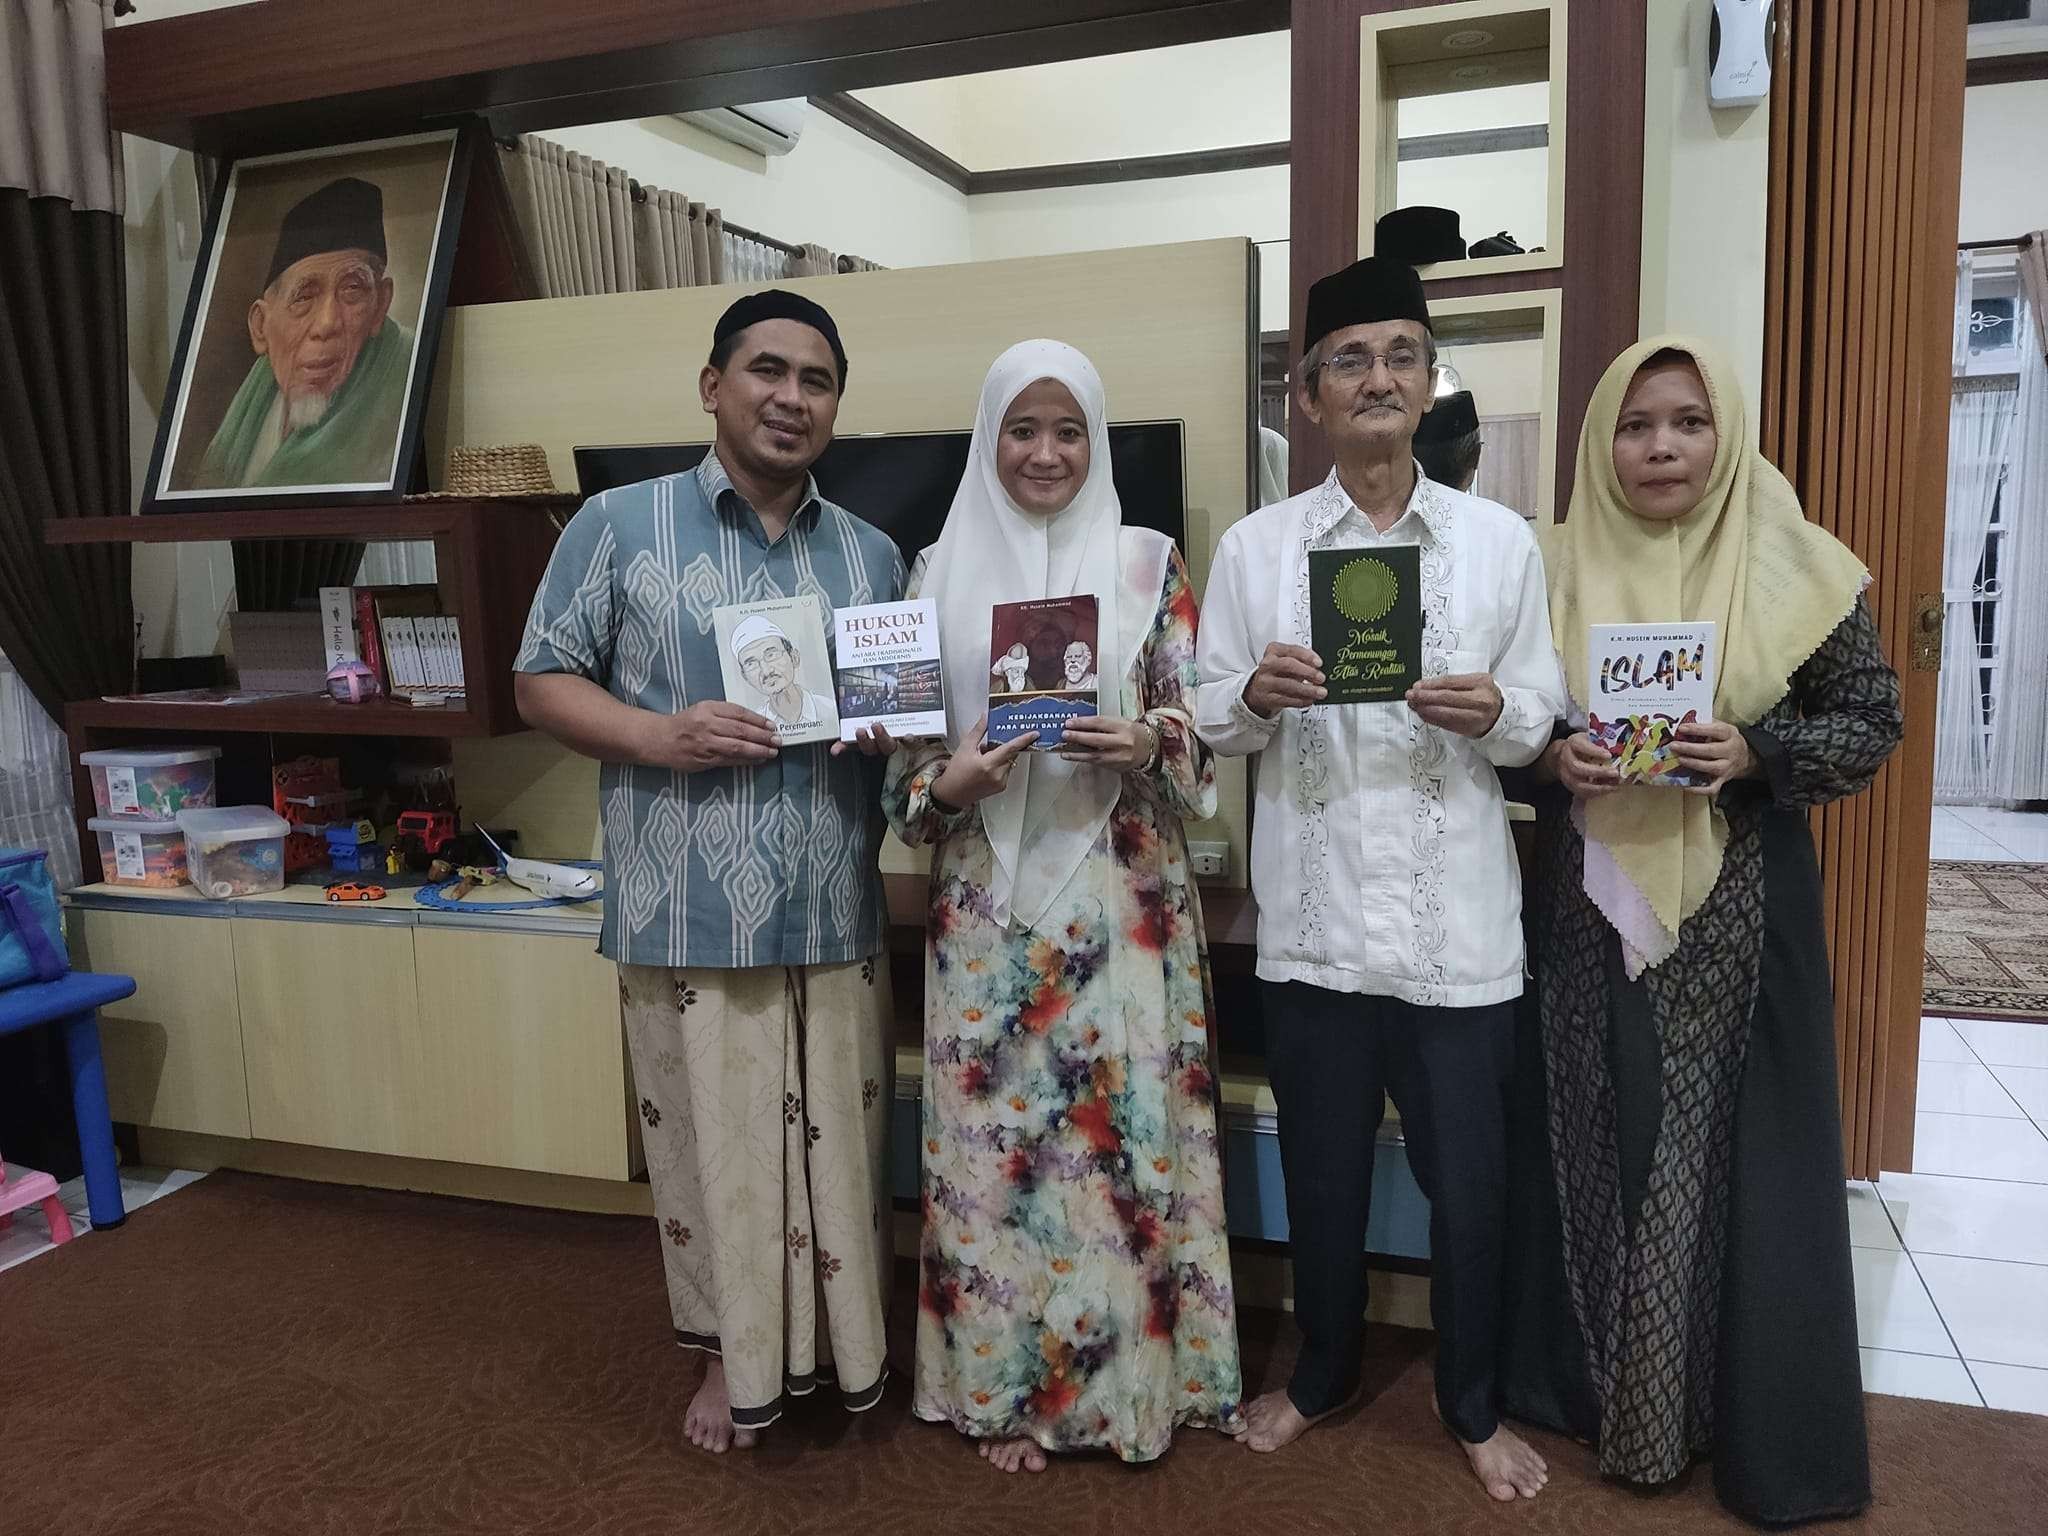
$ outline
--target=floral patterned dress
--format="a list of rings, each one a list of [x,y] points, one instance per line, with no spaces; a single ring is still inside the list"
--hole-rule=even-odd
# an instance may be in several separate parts
[[[1191,729],[1198,610],[1179,552],[1171,556],[1151,637],[1122,689],[1121,710],[1159,730],[1163,751],[1154,770],[1129,773],[1100,841],[1035,929],[1012,930],[989,916],[993,854],[976,809],[950,817],[934,809],[929,792],[948,760],[943,742],[922,743],[892,758],[883,799],[887,816],[906,842],[934,845],[928,930],[921,1259],[914,1412],[978,1438],[1028,1438],[1049,1451],[1107,1450],[1132,1463],[1161,1456],[1178,1424],[1225,1427],[1238,1421],[1240,1372],[1222,1193],[1207,960],[1197,894],[1190,878],[1181,819],[1214,813],[1214,763]]]

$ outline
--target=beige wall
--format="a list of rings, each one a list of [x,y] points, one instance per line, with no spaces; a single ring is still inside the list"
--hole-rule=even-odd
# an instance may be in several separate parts
[[[1716,111],[1708,106],[1706,88],[1710,0],[1650,0],[1646,58],[1644,172],[1640,320],[1643,334],[1676,331],[1705,337],[1730,356],[1748,401],[1752,437],[1756,431],[1762,374],[1769,131],[1769,105]]]
[[[2048,226],[2048,170],[2042,163],[2048,148],[2048,79],[1971,87],[1965,94],[1963,160],[1958,240],[1967,241],[2008,239]]]

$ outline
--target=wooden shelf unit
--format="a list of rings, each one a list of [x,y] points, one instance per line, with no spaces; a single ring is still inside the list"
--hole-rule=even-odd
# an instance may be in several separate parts
[[[64,520],[47,525],[47,541],[62,544],[204,542],[243,539],[359,539],[366,542],[430,540],[436,549],[436,578],[446,610],[461,621],[466,698],[461,706],[420,707],[388,698],[349,705],[320,695],[217,705],[102,698],[72,701],[65,708],[82,857],[87,871],[98,867],[98,839],[84,826],[94,807],[89,774],[78,759],[83,751],[175,741],[210,742],[252,735],[307,738],[477,738],[523,731],[513,694],[512,667],[530,605],[559,531],[578,497],[433,500],[334,507],[303,507]]]

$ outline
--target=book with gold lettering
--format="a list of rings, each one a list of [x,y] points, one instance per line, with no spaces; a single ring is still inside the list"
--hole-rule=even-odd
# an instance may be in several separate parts
[[[835,653],[841,741],[855,741],[858,730],[881,725],[894,738],[942,737],[946,728],[936,603],[927,599],[835,609]]]
[[[1404,544],[1307,552],[1311,645],[1322,661],[1328,704],[1398,702],[1421,676],[1422,613],[1420,599],[1420,545]]]

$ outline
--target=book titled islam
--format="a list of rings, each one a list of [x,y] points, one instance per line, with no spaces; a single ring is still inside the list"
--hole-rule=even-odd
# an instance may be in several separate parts
[[[1588,634],[1586,695],[1589,735],[1616,760],[1624,781],[1685,788],[1703,781],[1676,765],[1674,737],[1680,724],[1712,721],[1716,670],[1715,623],[1698,622],[1643,625],[1591,625]]]
[[[840,727],[826,633],[826,609],[817,597],[804,596],[713,608],[712,616],[726,698],[769,719],[784,747],[839,739]]]
[[[1419,588],[1419,544],[1401,544],[1364,549],[1310,550],[1308,562],[1311,645],[1323,664],[1327,704],[1398,702],[1421,676],[1422,617]]]
[[[1032,750],[1049,751],[1060,745],[1067,722],[1076,716],[1098,714],[1098,600],[1093,594],[994,604],[991,613],[990,686],[986,740],[999,745],[1036,730]]]
[[[898,738],[938,737],[946,731],[940,647],[935,601],[927,599],[835,609],[835,646],[841,741],[855,741],[858,730],[879,725]]]

